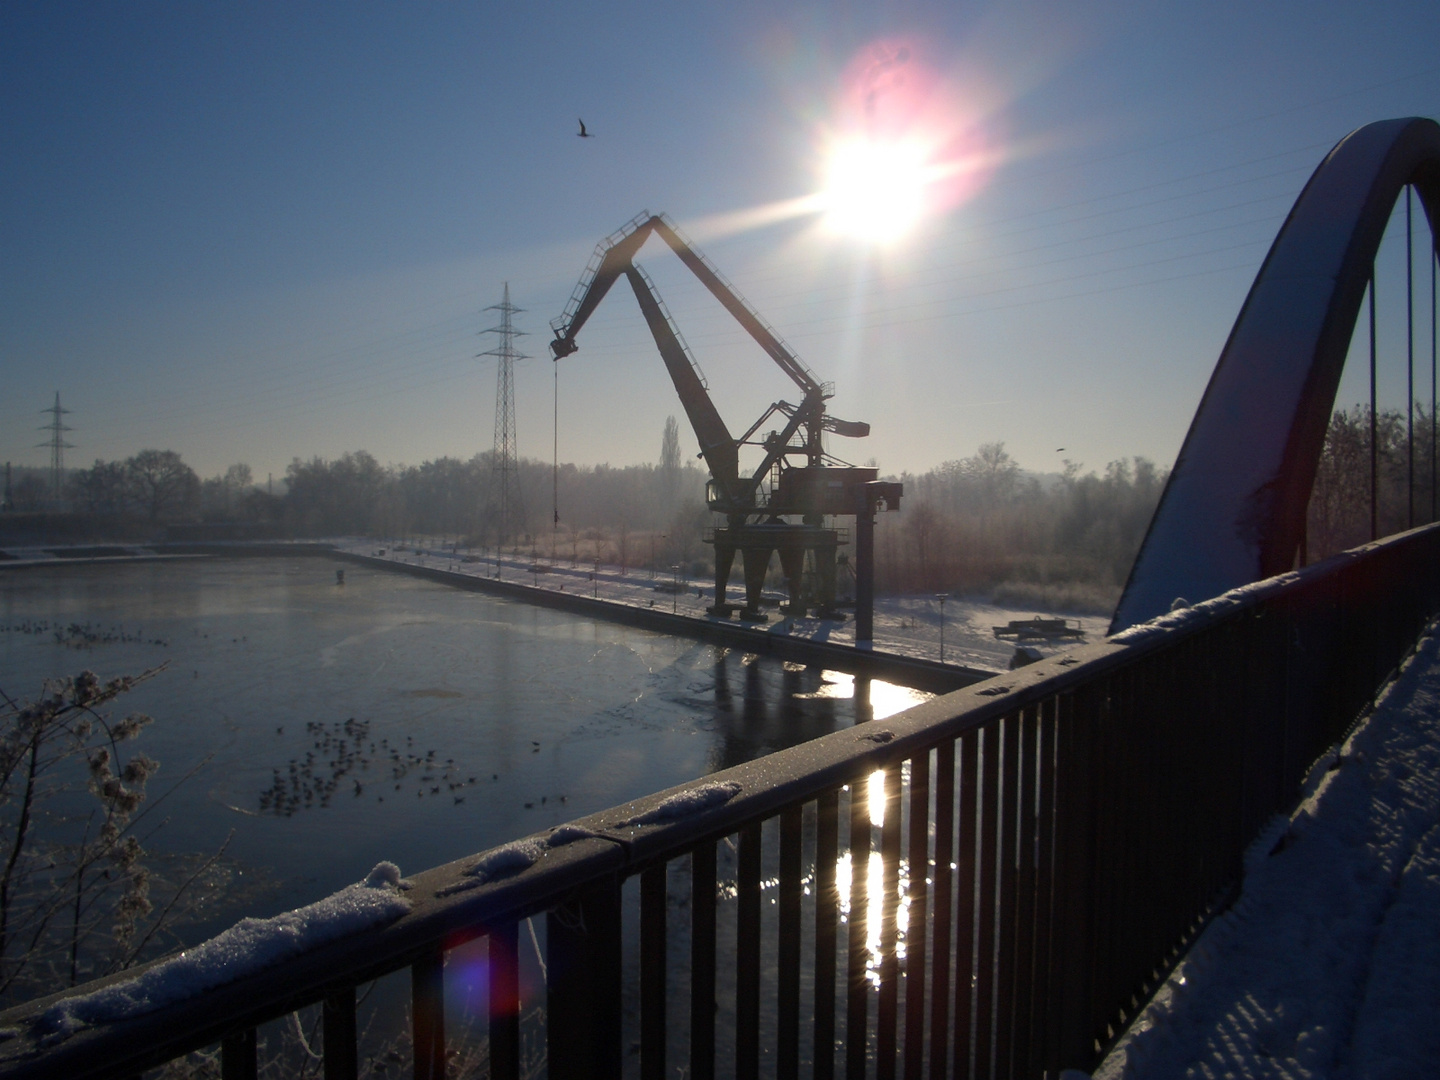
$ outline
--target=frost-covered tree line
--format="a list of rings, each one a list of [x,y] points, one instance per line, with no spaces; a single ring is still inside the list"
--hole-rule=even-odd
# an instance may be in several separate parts
[[[877,543],[878,586],[891,592],[1003,590],[1001,598],[1105,608],[1118,596],[1166,479],[1166,471],[1141,457],[1113,461],[1098,471],[1068,460],[1059,474],[1028,474],[997,441],[925,472],[901,474],[905,492],[901,513],[880,515]],[[241,463],[203,481],[172,451],[145,450],[130,458],[73,471],[67,484],[72,506],[83,513],[151,525],[169,522],[247,523],[277,535],[308,536],[446,537],[457,543],[490,547],[500,542],[494,459],[488,451],[466,459],[445,457],[415,465],[383,464],[362,449],[331,458],[294,459],[272,495]],[[517,464],[522,503],[503,542],[585,559],[598,557],[631,565],[703,561],[707,554],[700,535],[713,522],[704,505],[705,473],[682,457],[679,426],[670,418],[662,435],[658,462],[626,466],[561,464],[523,459]],[[1357,405],[1332,415],[1309,511],[1308,556],[1312,561],[1370,539],[1370,412]],[[1427,410],[1417,405],[1413,418],[1398,410],[1382,410],[1375,417],[1378,536],[1390,534],[1431,517],[1433,424]]]
[[[1310,562],[1371,540],[1371,411],[1368,406],[1357,405],[1333,413],[1311,495],[1307,526],[1307,555]],[[1430,412],[1417,404],[1412,418],[1397,409],[1380,409],[1374,415],[1376,537],[1383,537],[1436,519],[1431,507],[1440,509],[1440,492],[1435,488],[1433,464],[1440,453]]]
[[[286,473],[286,493],[279,509],[286,523],[303,535],[369,534],[379,536],[430,535],[489,545],[499,540],[495,472],[490,452],[469,459],[443,458],[413,466],[385,466],[362,450],[331,459],[294,460]],[[558,507],[560,533],[601,530],[606,533],[664,531],[677,521],[703,516],[704,474],[692,465],[580,466],[563,462],[556,471],[550,463],[521,458],[518,468],[522,507],[505,543],[523,543],[551,536]]]
[[[1112,461],[1098,472],[1066,460],[1061,474],[1043,477],[1025,473],[999,443],[990,443],[968,458],[950,461],[924,474],[902,476],[907,490],[902,514],[881,516],[877,550],[879,587],[894,592],[993,592],[1002,600],[1106,610],[1118,597],[1167,479],[1167,472],[1141,457]],[[1306,558],[1310,563],[1371,539],[1371,416],[1369,407],[1358,405],[1333,412],[1316,473],[1308,515]],[[1429,411],[1418,403],[1412,416],[1396,408],[1377,411],[1374,424],[1377,536],[1386,536],[1432,520],[1432,454],[1440,456]]]
[[[877,533],[877,585],[891,593],[948,592],[961,594],[994,593],[1005,602],[1101,610],[1114,602],[1140,544],[1167,475],[1144,457],[1113,461],[1099,474],[1069,460],[1059,475],[1040,476],[1025,472],[999,442],[983,444],[973,456],[949,461],[925,473],[902,475],[905,491],[901,513],[879,515]]]

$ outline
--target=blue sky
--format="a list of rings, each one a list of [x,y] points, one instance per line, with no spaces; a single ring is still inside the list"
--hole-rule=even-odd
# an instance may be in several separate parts
[[[516,375],[520,453],[549,460],[553,374],[544,342],[595,242],[644,208],[669,211],[821,377],[838,384],[832,412],[872,423],[872,437],[832,449],[888,471],[922,470],[1000,439],[1025,466],[1045,472],[1067,457],[1093,467],[1136,453],[1169,464],[1259,262],[1306,177],[1334,141],[1367,120],[1440,113],[1440,6],[1432,3],[1071,4],[525,4],[20,4],[0,6],[0,460],[43,465],[41,411],[59,390],[71,414],[72,465],[155,447],[176,449],[205,476],[238,461],[279,477],[290,460],[363,448],[394,464],[489,449],[493,433],[495,362],[476,358],[507,279],[530,354]],[[843,121],[845,77],[865,51],[901,42],[932,77],[947,110],[981,135],[988,154],[982,182],[889,248],[827,234],[810,215],[739,230],[740,212],[809,195],[822,183],[824,137]],[[617,289],[559,368],[561,460],[623,464],[657,459],[664,417],[681,412],[631,296]],[[793,388],[658,245],[644,256],[735,431]],[[1387,367],[1383,393],[1403,392],[1403,369]],[[580,115],[597,138],[573,136]]]

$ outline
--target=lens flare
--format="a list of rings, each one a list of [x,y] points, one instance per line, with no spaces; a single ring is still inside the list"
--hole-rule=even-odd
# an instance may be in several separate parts
[[[978,191],[997,161],[978,108],[967,103],[966,94],[922,61],[918,47],[904,41],[877,41],[859,52],[846,69],[832,119],[820,138],[821,186],[817,201],[828,231],[874,245],[888,245],[907,237],[927,218],[943,213]]]

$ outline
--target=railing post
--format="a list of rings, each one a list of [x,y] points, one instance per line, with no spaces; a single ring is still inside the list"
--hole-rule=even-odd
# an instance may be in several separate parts
[[[866,1080],[869,1051],[869,1001],[870,995],[868,933],[869,898],[868,879],[872,828],[868,799],[868,775],[853,777],[849,785],[849,824],[850,874],[846,983],[847,988],[846,1023],[846,1080]]]
[[[444,1080],[446,1063],[445,1054],[443,981],[444,952],[438,949],[433,953],[418,960],[411,966],[412,984],[412,1029],[414,1074],[415,1080]]]
[[[666,917],[668,869],[663,862],[645,870],[640,876],[640,1032],[641,1080],[663,1080],[665,1073],[665,1058],[667,1027],[667,950]]]
[[[221,1041],[221,1080],[256,1080],[258,1074],[257,1063],[257,1045],[256,1030],[252,1027],[228,1036]]]
[[[711,841],[703,844],[692,852],[691,861],[692,882],[690,1064],[690,1076],[695,1080],[714,1080],[716,953],[716,882],[717,876],[715,843]]]
[[[735,1075],[738,1080],[758,1080],[760,1063],[760,1026],[762,870],[762,826],[757,820],[740,831],[737,858],[737,935],[735,1001]]]
[[[622,1060],[622,1006],[621,889],[617,877],[608,876],[576,892],[547,915],[547,1047],[549,1080],[619,1080]]]
[[[489,966],[488,1024],[490,1071],[491,1080],[517,1080],[520,1070],[519,1051],[519,926],[515,921],[491,929],[487,943]]]
[[[816,804],[816,875],[813,1066],[814,1080],[833,1080],[835,1073],[835,1010],[839,901],[837,882],[839,799],[836,790],[820,795]]]
[[[803,812],[801,806],[792,806],[782,812],[780,823],[778,942],[776,1072],[778,1080],[796,1080],[799,1074],[799,1042],[800,1020],[803,849]]]
[[[355,991],[352,986],[326,995],[322,1006],[324,1074],[324,1080],[355,1080],[358,1072],[356,1011]]]
[[[1057,1073],[1065,1068],[1090,1066],[1093,1036],[1089,1021],[1093,953],[1091,949],[1094,873],[1092,781],[1097,758],[1094,752],[1099,717],[1096,697],[1103,693],[1103,688],[1087,687],[1059,698],[1057,719],[1055,884],[1052,892],[1059,902],[1053,943],[1049,1034],[1047,1040],[1047,1068]]]

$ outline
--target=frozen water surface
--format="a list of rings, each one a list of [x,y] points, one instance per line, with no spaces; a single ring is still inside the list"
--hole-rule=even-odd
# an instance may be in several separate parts
[[[509,601],[352,564],[337,587],[334,561],[296,557],[73,566],[8,572],[0,582],[0,687],[13,696],[35,694],[43,678],[93,669],[104,678],[169,662],[168,670],[123,698],[116,711],[142,711],[157,718],[137,745],[162,763],[152,797],[209,754],[211,760],[162,806],[169,821],[152,846],[175,850],[212,851],[234,830],[230,852],[246,866],[268,870],[283,884],[248,915],[270,915],[342,888],[388,858],[413,871],[470,854],[855,723],[852,678]],[[81,650],[17,627],[34,622],[121,630],[109,640]],[[872,701],[877,718],[927,699],[917,691],[875,683]]]

